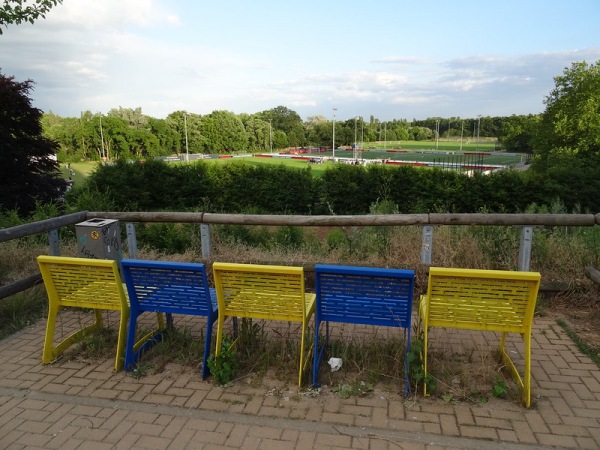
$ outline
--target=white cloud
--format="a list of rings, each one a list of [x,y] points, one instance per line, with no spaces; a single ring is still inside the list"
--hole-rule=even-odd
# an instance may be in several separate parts
[[[11,26],[0,39],[1,70],[20,79],[32,78],[37,83],[33,96],[37,107],[64,115],[77,116],[81,110],[105,111],[118,106],[141,107],[145,113],[162,118],[175,110],[182,109],[203,114],[219,109],[251,113],[281,105],[297,108],[303,116],[327,114],[333,106],[339,107],[339,117],[375,114],[382,118],[494,115],[540,112],[543,108],[543,98],[553,86],[553,78],[574,61],[600,59],[600,47],[573,51],[531,53],[523,55],[478,55],[441,59],[417,50],[412,54],[400,46],[388,47],[387,54],[354,53],[344,57],[344,49],[337,48],[332,59],[331,48],[304,47],[271,53],[268,45],[246,45],[244,30],[229,29],[223,15],[223,29],[201,34],[202,26],[187,16],[181,18],[175,9],[181,3],[152,0],[66,0],[36,25]],[[221,18],[223,10],[219,9],[212,17]],[[241,38],[228,41],[232,33]],[[178,33],[186,38],[177,41]]]
[[[95,30],[121,29],[129,25],[133,25],[141,27],[150,27],[165,24],[180,26],[180,20],[178,16],[167,11],[155,1],[149,0],[65,0],[63,4],[55,7],[47,17],[47,25],[54,25]]]

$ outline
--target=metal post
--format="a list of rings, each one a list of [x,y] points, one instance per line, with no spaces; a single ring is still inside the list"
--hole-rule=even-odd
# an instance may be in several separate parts
[[[519,253],[518,264],[518,271],[530,271],[531,255],[532,247],[533,231],[533,227],[529,226],[524,226],[526,227],[522,227],[520,241]]]
[[[335,163],[335,113],[337,109],[338,108],[333,108],[333,133],[332,144],[333,160]]]
[[[99,118],[100,126],[101,144],[101,159],[105,160],[105,150],[103,137],[102,118],[102,114],[100,114]]]
[[[129,223],[129,221],[126,225],[126,229],[127,239],[129,258],[134,259],[138,259],[138,253],[136,236],[135,225],[134,223]]]
[[[478,152],[479,148],[480,130],[480,123],[481,115],[478,115],[477,130],[477,140],[476,149]]]
[[[189,149],[188,142],[187,123],[187,113],[188,112],[184,113],[184,123],[185,135],[186,153],[186,161],[189,161]]]
[[[357,139],[357,117],[355,117],[355,130],[354,149],[353,156],[356,161],[358,159],[357,154],[358,156]]]
[[[272,140],[272,119],[269,119],[269,129],[270,147],[270,152],[273,153]]]
[[[432,265],[432,252],[433,230],[433,226],[429,225],[425,225],[423,228],[422,240],[421,259],[421,263],[427,265]]]
[[[48,232],[49,242],[49,254],[52,256],[59,256],[60,254],[58,229],[53,229]]]
[[[211,239],[210,226],[207,224],[200,224],[201,249],[202,257],[203,259],[207,259],[211,257],[212,252],[211,243]]]

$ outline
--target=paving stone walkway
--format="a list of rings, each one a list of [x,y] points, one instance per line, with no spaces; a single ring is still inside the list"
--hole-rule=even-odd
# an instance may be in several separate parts
[[[600,448],[600,370],[589,358],[581,354],[559,326],[550,318],[536,318],[533,336],[533,365],[532,370],[534,405],[529,411],[513,401],[494,399],[482,404],[448,403],[440,399],[419,397],[407,400],[398,395],[376,390],[368,396],[343,399],[329,392],[311,396],[293,387],[239,382],[228,388],[217,387],[210,381],[202,382],[198,373],[170,364],[161,373],[136,379],[125,373],[112,371],[113,358],[99,361],[63,360],[48,366],[40,364],[45,322],[41,321],[0,342],[0,449],[210,449],[221,448],[264,449],[308,448],[329,449],[471,449]],[[473,335],[463,338],[469,342]]]

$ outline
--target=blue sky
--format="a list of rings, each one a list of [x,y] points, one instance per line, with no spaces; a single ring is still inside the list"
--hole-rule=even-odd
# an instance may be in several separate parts
[[[223,0],[219,2],[172,0],[66,0],[35,24],[10,25],[0,37],[0,71],[19,80],[32,79],[37,83],[32,94],[36,108],[74,118],[84,111],[107,113],[112,107],[141,108],[144,113],[161,119],[177,109],[204,115],[218,109],[238,113],[253,113],[283,105],[299,113],[303,119],[321,114],[330,120],[336,107],[336,120],[373,116],[382,120],[445,117],[501,116],[544,112],[544,100],[554,86],[554,79],[575,61],[600,62],[600,0],[572,0],[434,1],[374,0],[368,1]]]

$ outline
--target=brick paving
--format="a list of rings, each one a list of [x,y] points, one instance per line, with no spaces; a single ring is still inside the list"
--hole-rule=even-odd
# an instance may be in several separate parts
[[[308,448],[331,449],[469,449],[600,448],[600,370],[589,358],[581,354],[559,326],[550,318],[536,318],[533,336],[532,384],[533,406],[529,411],[513,400],[490,399],[488,403],[446,402],[438,398],[404,398],[395,393],[377,390],[368,396],[343,399],[326,388],[313,397],[291,385],[238,382],[227,388],[215,386],[210,380],[203,382],[197,372],[170,363],[161,373],[137,379],[123,372],[115,373],[112,368],[114,360],[110,356],[102,360],[62,359],[51,365],[41,365],[45,320],[0,341],[0,449],[212,449],[221,448],[266,449]],[[439,330],[442,334],[432,337],[432,347],[438,340],[439,352],[467,348],[475,342],[477,346],[495,345],[489,333],[443,335],[446,330]],[[60,324],[65,329],[75,326],[79,319],[66,313]]]

